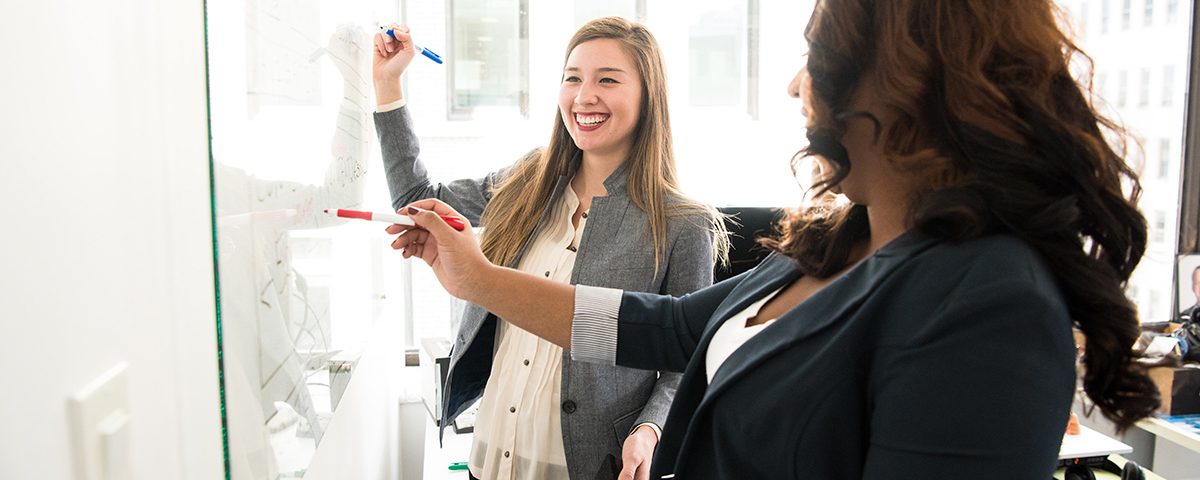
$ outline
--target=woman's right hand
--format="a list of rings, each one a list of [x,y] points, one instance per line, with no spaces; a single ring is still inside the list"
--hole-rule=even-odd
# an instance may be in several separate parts
[[[446,215],[460,218],[464,217],[446,204],[436,199],[425,199],[410,204],[398,211],[414,220],[417,226],[391,225],[385,230],[390,234],[400,235],[391,243],[393,249],[401,250],[404,258],[417,257],[426,262],[433,270],[439,281],[450,294],[458,298],[471,301],[473,293],[492,264],[484,256],[471,229],[458,231],[449,226],[439,215]]]
[[[381,105],[402,98],[399,79],[415,56],[415,51],[408,26],[393,24],[385,28],[391,29],[395,39],[385,31],[376,34],[374,38],[373,59],[373,78],[377,93],[377,99]],[[383,98],[392,96],[396,98]]]

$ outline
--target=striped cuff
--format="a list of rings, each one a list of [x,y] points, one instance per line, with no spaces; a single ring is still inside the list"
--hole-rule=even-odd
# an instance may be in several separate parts
[[[376,111],[378,113],[383,113],[398,109],[406,105],[406,99],[402,98],[401,99],[382,105],[377,106]]]
[[[575,301],[571,341],[571,360],[608,365],[615,365],[618,328],[618,314],[623,290],[577,285],[575,292]]]
[[[642,426],[646,426],[650,427],[655,434],[657,440],[660,440],[662,435],[662,431],[660,427],[656,424],[652,422],[644,422],[636,425],[632,428],[627,436],[631,436],[635,432]]]

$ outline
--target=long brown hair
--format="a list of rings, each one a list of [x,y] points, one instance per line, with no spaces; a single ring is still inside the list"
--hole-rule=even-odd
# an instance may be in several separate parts
[[[668,96],[665,71],[657,42],[645,26],[617,17],[604,17],[587,22],[574,34],[567,47],[564,63],[576,46],[591,40],[610,39],[617,40],[639,69],[643,94],[640,106],[640,114],[627,164],[627,191],[632,203],[646,213],[654,246],[656,271],[663,261],[661,257],[666,245],[667,217],[700,213],[706,220],[704,227],[714,232],[714,256],[722,260],[728,244],[723,223],[714,209],[689,199],[683,195],[678,185],[667,101]],[[535,230],[543,208],[549,203],[559,177],[567,174],[573,161],[582,156],[582,152],[574,143],[558,111],[548,146],[531,152],[513,166],[507,177],[493,190],[493,197],[482,213],[481,223],[486,227],[481,238],[481,248],[489,260],[500,265],[509,265]]]
[[[1152,413],[1158,404],[1157,389],[1136,362],[1132,347],[1138,335],[1137,312],[1122,290],[1146,249],[1146,221],[1135,206],[1141,190],[1136,174],[1106,140],[1105,132],[1123,140],[1126,132],[1099,114],[1089,101],[1090,79],[1081,86],[1070,74],[1074,58],[1090,66],[1091,61],[1057,25],[1062,14],[1051,0],[819,0],[806,32],[810,46],[805,84],[809,113],[808,146],[800,155],[824,157],[835,172],[820,183],[819,190],[835,186],[847,176],[852,163],[840,143],[846,119],[871,113],[849,111],[851,93],[865,85],[897,119],[888,126],[876,123],[878,138],[889,161],[922,180],[909,217],[913,228],[937,238],[955,242],[998,232],[1013,234],[1037,249],[1054,274],[1075,324],[1086,335],[1084,389],[1105,415],[1123,429]],[[765,244],[796,259],[807,274],[829,276],[845,267],[852,247],[870,234],[864,205],[852,205],[793,212],[781,227],[784,235]]]

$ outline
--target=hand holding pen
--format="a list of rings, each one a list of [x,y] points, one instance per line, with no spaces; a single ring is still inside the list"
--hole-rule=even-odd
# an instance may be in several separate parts
[[[378,105],[385,105],[403,98],[403,94],[400,84],[400,78],[416,54],[420,52],[427,58],[439,64],[443,63],[440,56],[427,49],[417,46],[412,40],[412,36],[407,26],[397,24],[386,25],[380,25],[381,32],[375,35],[374,39],[373,60],[373,77]]]
[[[401,42],[401,48],[404,48],[404,42],[408,42],[411,46],[413,50],[421,54],[432,61],[438,64],[444,64],[443,60],[439,55],[428,49],[422,47],[412,42],[410,32],[407,26],[394,24],[387,26],[379,25],[379,28],[389,37],[393,40],[401,40],[397,35],[397,30],[402,29],[400,33],[409,34],[407,39]]]

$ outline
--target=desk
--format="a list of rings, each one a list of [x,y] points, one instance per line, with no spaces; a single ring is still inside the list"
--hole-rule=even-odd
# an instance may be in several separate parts
[[[1127,460],[1119,454],[1132,452],[1133,448],[1128,445],[1081,425],[1079,435],[1065,435],[1060,449],[1059,460],[1105,456],[1119,467],[1123,467]],[[1103,479],[1120,479],[1118,475],[1096,469],[1092,470],[1098,480]],[[1159,476],[1154,474],[1143,468],[1147,480],[1164,480]],[[1055,471],[1054,479],[1063,479],[1065,467]]]
[[[1181,426],[1172,423],[1157,417],[1152,417],[1138,422],[1136,426],[1158,437],[1176,444],[1195,452],[1200,453],[1200,435]]]
[[[1111,454],[1120,454],[1133,452],[1133,447],[1111,438],[1085,426],[1080,426],[1080,433],[1076,435],[1064,435],[1059,454],[1059,460],[1101,456]]]

